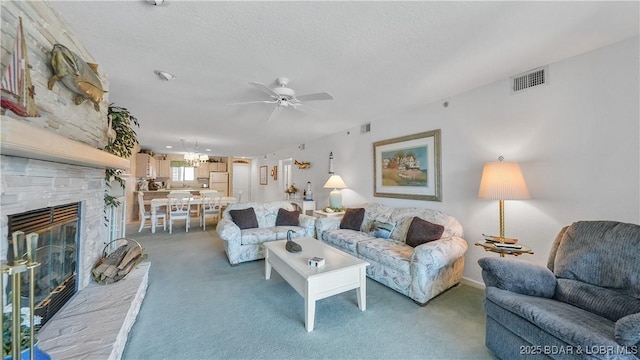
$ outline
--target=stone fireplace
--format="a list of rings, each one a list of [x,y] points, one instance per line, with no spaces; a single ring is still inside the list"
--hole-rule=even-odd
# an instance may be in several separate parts
[[[8,216],[78,202],[81,210],[79,221],[78,238],[81,245],[77,254],[77,289],[82,291],[91,281],[90,272],[94,263],[101,255],[108,234],[104,218],[105,169],[112,168],[129,170],[130,162],[101,150],[106,143],[108,93],[101,103],[99,112],[87,103],[78,105],[74,103],[75,94],[60,83],[49,91],[47,83],[52,74],[50,63],[51,50],[56,42],[68,47],[87,62],[100,63],[91,56],[64,21],[46,2],[2,2],[2,21],[3,35],[0,39],[2,52],[2,70],[12,58],[5,49],[13,49],[14,38],[18,27],[18,19],[22,19],[24,35],[28,54],[30,74],[35,94],[34,100],[40,113],[40,117],[21,117],[3,109],[0,124],[0,259],[7,259],[8,239],[12,236],[8,232]],[[109,84],[106,76],[99,67],[99,76],[104,87],[108,89]]]
[[[7,259],[10,234],[8,220],[11,215],[78,202],[80,207],[78,237],[80,244],[77,256],[77,287],[79,291],[88,285],[91,279],[91,270],[96,260],[100,258],[106,239],[107,230],[104,217],[105,168],[95,164],[78,165],[69,163],[78,161],[66,159],[64,154],[55,154],[59,162],[37,159],[47,154],[47,149],[39,149],[31,144],[24,144],[24,139],[19,133],[23,130],[33,134],[36,129],[26,129],[27,125],[18,123],[14,120],[2,117],[2,135],[17,135],[2,139],[1,173],[2,187],[0,226],[2,251],[0,258]],[[74,142],[53,134],[39,134],[37,143],[45,144],[62,140],[62,142]],[[105,159],[114,159],[118,162],[124,161],[124,167],[128,169],[128,160],[117,158],[100,150],[91,148],[94,156]],[[30,136],[25,139],[34,139]],[[16,145],[19,141],[23,144]]]
[[[9,222],[13,216],[38,210],[76,204],[79,209],[76,231],[77,247],[75,251],[75,295],[38,333],[39,346],[57,359],[90,358],[119,358],[144,295],[149,264],[141,265],[136,274],[129,274],[126,281],[106,286],[99,285],[92,281],[91,271],[113,233],[105,223],[105,169],[122,169],[128,172],[131,165],[129,160],[118,157],[101,150],[106,143],[108,96],[106,92],[98,112],[91,103],[74,104],[75,94],[59,81],[50,91],[46,85],[53,74],[50,63],[51,50],[56,43],[64,45],[87,62],[100,64],[99,60],[94,59],[63,19],[46,1],[2,1],[1,67],[3,71],[11,60],[10,49],[14,48],[14,38],[21,18],[29,61],[29,70],[35,94],[34,98],[40,117],[21,117],[3,109],[0,119],[0,260],[8,260],[10,243]],[[102,67],[98,67],[98,75],[104,89],[109,90],[109,81]],[[110,297],[109,292],[118,292],[117,304],[103,304],[98,299]],[[5,275],[2,292],[3,303],[8,304]],[[122,312],[113,308],[126,303]],[[70,317],[75,322],[73,326],[68,324]],[[95,344],[90,350],[85,343]],[[91,311],[86,310],[91,302]]]
[[[70,298],[70,302],[44,326],[38,336],[42,348],[57,359],[73,359],[81,355],[75,351],[82,350],[85,354],[88,350],[78,345],[86,343],[101,344],[91,349],[106,354],[104,358],[118,358],[124,348],[128,332],[132,326],[146,289],[146,272],[139,281],[127,281],[137,287],[124,290],[118,287],[98,285],[91,280],[91,271],[97,260],[101,258],[103,249],[109,238],[110,229],[105,225],[104,194],[106,187],[104,179],[106,167],[129,169],[129,161],[112,155],[83,143],[27,125],[22,121],[2,116],[0,123],[1,130],[0,157],[0,259],[7,260],[9,255],[9,226],[15,215],[29,213],[39,209],[66,207],[75,203],[78,209],[76,231],[77,238],[75,287],[79,293]],[[119,302],[126,305],[122,311],[114,310],[118,304],[110,304],[98,307],[99,301],[92,297],[97,291],[101,292],[97,298],[108,296],[105,292],[114,291],[118,293]],[[110,323],[110,332],[105,332],[106,326],[93,326],[94,333],[86,331],[87,326],[79,324],[101,324]],[[4,304],[8,304],[7,289],[3,289]],[[94,304],[89,312],[82,304]],[[75,326],[69,326],[67,318],[73,318]],[[80,330],[82,334],[74,334],[70,329]],[[103,358],[96,353],[91,353],[96,358]],[[68,314],[76,310],[79,314]]]

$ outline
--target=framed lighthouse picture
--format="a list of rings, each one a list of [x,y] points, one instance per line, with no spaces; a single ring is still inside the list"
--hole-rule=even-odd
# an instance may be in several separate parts
[[[441,131],[439,129],[375,142],[373,146],[374,160],[374,196],[433,201],[442,201],[441,188]]]

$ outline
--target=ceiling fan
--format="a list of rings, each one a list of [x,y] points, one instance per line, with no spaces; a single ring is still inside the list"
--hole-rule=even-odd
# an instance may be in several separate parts
[[[302,95],[297,95],[293,89],[287,87],[290,79],[283,77],[281,77],[276,79],[277,86],[272,89],[264,84],[255,82],[249,82],[249,84],[270,96],[271,100],[253,101],[233,103],[227,105],[238,105],[264,103],[265,104],[275,104],[276,106],[270,115],[268,121],[272,118],[275,113],[283,108],[291,108],[296,110],[300,110],[299,107],[309,107],[303,104],[304,101],[333,100],[333,96],[326,92],[315,93]]]

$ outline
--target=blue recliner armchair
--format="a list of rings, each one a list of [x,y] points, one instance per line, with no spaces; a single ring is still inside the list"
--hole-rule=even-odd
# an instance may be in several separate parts
[[[553,243],[546,268],[530,262],[506,258],[481,258],[479,262],[486,287],[485,308],[487,318],[486,327],[486,346],[501,359],[527,358],[531,359],[640,359],[640,225],[610,221],[580,221],[563,228]]]

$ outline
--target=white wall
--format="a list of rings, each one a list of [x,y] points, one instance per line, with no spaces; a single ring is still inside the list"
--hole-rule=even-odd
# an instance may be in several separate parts
[[[389,118],[372,120],[372,132],[362,135],[358,127],[304,145],[304,151],[294,147],[277,151],[256,160],[256,166],[269,165],[269,170],[280,159],[291,157],[300,161],[311,161],[309,170],[294,170],[294,182],[301,187],[311,180],[319,207],[327,205],[329,189],[320,188],[328,178],[328,153],[333,150],[335,171],[342,176],[350,189],[343,190],[343,201],[346,206],[356,206],[365,202],[380,202],[396,207],[413,206],[437,209],[453,215],[462,223],[470,246],[466,256],[465,278],[482,283],[478,258],[498,255],[486,252],[472,244],[482,240],[482,233],[498,234],[498,202],[478,199],[477,193],[483,164],[503,155],[507,161],[520,162],[532,199],[522,201],[507,201],[505,207],[506,236],[516,237],[536,251],[534,255],[525,255],[520,258],[545,264],[552,241],[561,227],[577,220],[602,219],[640,223],[640,180],[639,41],[637,37],[595,51],[548,65],[548,85],[535,87],[514,95],[510,94],[508,78],[447,99],[449,106],[444,108],[442,102],[420,105]],[[373,197],[373,142],[434,129],[442,129],[442,202],[435,202]],[[282,195],[270,176],[269,185],[257,187],[256,201],[278,200]],[[363,124],[372,119],[362,119]]]

